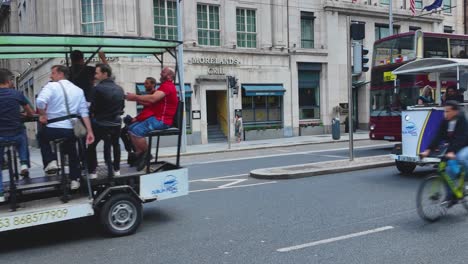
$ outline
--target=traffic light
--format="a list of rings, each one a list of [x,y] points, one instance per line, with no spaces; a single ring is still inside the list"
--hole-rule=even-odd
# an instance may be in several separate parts
[[[232,76],[227,76],[228,86],[228,88],[232,89],[232,94],[234,95],[238,94],[239,87],[238,83],[238,79],[236,77]]]
[[[365,46],[361,45],[361,57],[362,55],[361,62],[361,68],[362,72],[366,72],[369,71],[369,66],[367,64],[369,61],[369,57],[367,56],[369,52],[369,50],[363,47]]]
[[[353,74],[361,74],[362,72],[362,49],[362,44],[359,42],[354,42],[353,45]]]

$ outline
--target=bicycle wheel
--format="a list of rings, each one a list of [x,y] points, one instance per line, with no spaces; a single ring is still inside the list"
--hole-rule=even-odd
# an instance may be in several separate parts
[[[419,187],[417,195],[417,211],[420,217],[426,221],[433,222],[437,220],[446,213],[447,209],[444,202],[447,195],[446,183],[438,176],[433,175],[427,178],[423,181]]]

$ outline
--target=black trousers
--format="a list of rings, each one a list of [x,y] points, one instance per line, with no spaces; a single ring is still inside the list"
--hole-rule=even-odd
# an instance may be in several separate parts
[[[121,130],[121,132],[120,136],[124,144],[124,146],[126,150],[128,153],[136,151],[131,141],[130,136],[128,132],[128,126],[124,126]]]
[[[120,148],[119,139],[121,130],[121,126],[101,126],[93,123],[93,129],[95,137],[94,143],[88,146],[87,152],[88,162],[88,171],[91,173],[95,172],[97,167],[97,158],[96,147],[98,143],[102,140],[104,141],[104,156],[106,163],[112,162],[114,171],[120,170],[120,156],[121,152]],[[111,146],[113,150],[113,162],[111,159]]]

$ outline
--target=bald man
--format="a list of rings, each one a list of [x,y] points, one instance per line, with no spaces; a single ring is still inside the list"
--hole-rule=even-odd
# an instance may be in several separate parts
[[[127,93],[126,99],[129,101],[135,101],[151,109],[144,115],[140,114],[129,127],[129,132],[133,144],[135,148],[135,154],[136,160],[134,164],[137,168],[137,170],[141,170],[144,168],[147,155],[149,155],[147,143],[145,137],[147,133],[153,130],[159,130],[166,129],[172,126],[175,114],[177,110],[178,100],[176,88],[174,84],[175,74],[174,69],[166,67],[161,71],[160,78],[161,85],[153,94],[143,95],[139,95],[132,93]]]

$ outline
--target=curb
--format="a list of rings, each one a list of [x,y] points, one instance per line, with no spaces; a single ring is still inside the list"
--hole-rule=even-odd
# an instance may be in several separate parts
[[[344,165],[350,161],[346,160],[341,160],[333,161],[334,165],[331,161],[304,164],[298,165],[261,169],[257,169],[250,172],[250,177],[258,179],[278,180],[283,179],[296,179],[317,176],[327,174],[337,173],[383,167],[393,166],[396,162],[394,160],[389,158],[389,155],[385,155],[381,156],[377,156],[379,159],[387,157],[387,160],[378,160],[371,162],[368,161],[373,159],[361,158],[352,162],[356,164]],[[330,168],[321,168],[320,165],[325,166],[329,165]],[[300,168],[309,166],[311,168],[302,169]],[[367,160],[362,163],[358,164],[363,160]],[[344,162],[343,166],[339,165]],[[295,169],[298,172],[294,172]]]
[[[291,146],[310,145],[321,144],[328,144],[333,143],[348,142],[349,140],[345,139],[347,140],[335,140],[323,141],[317,142],[319,141],[314,141],[295,143],[279,144],[275,145],[263,146],[257,146],[249,147],[234,149],[228,149],[212,150],[195,152],[181,153],[180,152],[180,156],[190,156],[202,154],[221,153],[240,151],[246,151],[260,149],[265,149],[282,147],[286,146],[290,147]],[[163,158],[167,158],[176,157],[176,154],[161,154],[157,157]],[[353,142],[358,141],[371,140],[368,138],[365,138],[361,139],[354,139]]]

